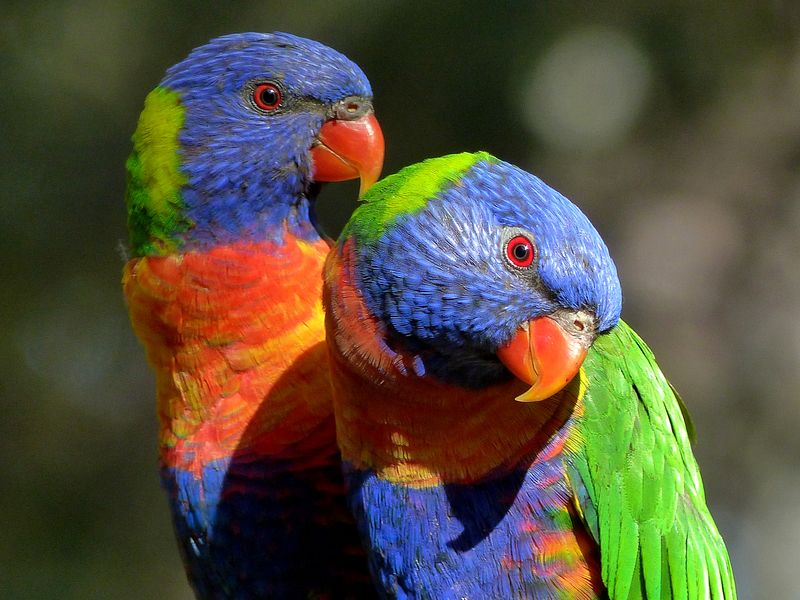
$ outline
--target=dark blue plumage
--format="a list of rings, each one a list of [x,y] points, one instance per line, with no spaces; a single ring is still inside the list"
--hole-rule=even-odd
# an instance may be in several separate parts
[[[285,464],[234,457],[231,461],[215,461],[205,467],[200,480],[189,472],[174,468],[162,467],[162,483],[174,501],[171,505],[173,520],[190,579],[199,598],[294,598],[306,600],[309,593],[334,593],[329,597],[359,599],[372,588],[363,569],[363,556],[352,530],[352,523],[339,496],[331,493],[329,465],[296,470],[289,460]],[[308,535],[313,535],[313,543],[309,543]],[[342,546],[345,539],[351,546]],[[341,552],[345,556],[331,556]]]
[[[570,598],[568,589],[559,589],[557,577],[576,569],[577,556],[559,555],[557,539],[564,527],[564,501],[569,495],[567,483],[562,475],[561,458],[558,453],[539,461],[535,451],[510,470],[476,483],[456,483],[420,488],[395,483],[376,476],[374,471],[353,469],[348,463],[345,470],[351,505],[366,546],[374,550],[370,554],[371,568],[383,597],[401,600],[425,598],[456,599],[495,599],[518,598],[531,599]],[[550,444],[557,447],[564,441],[559,436]]]

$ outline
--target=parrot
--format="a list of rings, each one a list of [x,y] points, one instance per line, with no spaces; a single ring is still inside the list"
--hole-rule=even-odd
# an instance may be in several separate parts
[[[734,599],[736,593],[728,553],[706,504],[701,477],[690,446],[693,428],[681,400],[662,374],[650,349],[621,318],[622,294],[616,267],[599,233],[576,205],[534,176],[483,151],[433,158],[402,169],[373,186],[351,217],[325,263],[324,300],[336,423],[348,496],[381,598],[399,599]]]
[[[160,476],[190,584],[198,598],[374,598],[365,553],[347,505],[335,432],[321,297],[323,264],[331,243],[318,229],[312,209],[322,183],[360,178],[363,191],[379,178],[384,154],[384,138],[374,113],[371,86],[360,68],[340,53],[315,41],[280,32],[232,34],[213,39],[167,70],[163,79],[146,97],[128,158],[126,199],[130,254],[123,273],[123,287],[133,328],[155,373]]]

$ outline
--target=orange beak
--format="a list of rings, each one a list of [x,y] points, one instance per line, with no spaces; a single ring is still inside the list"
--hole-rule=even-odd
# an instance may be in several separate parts
[[[498,349],[497,355],[500,360],[517,378],[533,386],[515,399],[521,402],[531,402],[544,400],[559,392],[573,379],[580,369],[589,347],[585,336],[577,336],[565,330],[559,322],[550,317],[538,317],[524,324],[507,344]],[[574,324],[583,322],[576,317]]]
[[[327,121],[322,125],[315,144],[311,150],[313,179],[317,181],[334,182],[360,178],[360,197],[379,179],[384,157],[384,137],[375,115],[371,112],[356,120],[332,119]]]

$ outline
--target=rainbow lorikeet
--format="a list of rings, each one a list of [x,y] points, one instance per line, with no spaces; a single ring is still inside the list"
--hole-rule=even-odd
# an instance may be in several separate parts
[[[375,185],[350,220],[326,265],[325,301],[337,428],[349,497],[381,596],[388,598],[493,598],[734,599],[735,591],[727,551],[706,506],[699,470],[691,451],[683,408],[644,342],[620,319],[621,289],[614,264],[598,232],[576,206],[534,176],[483,153],[446,156],[409,167]]]
[[[132,258],[125,267],[123,283],[133,326],[156,373],[161,473],[189,578],[201,598],[362,598],[374,593],[354,524],[346,506],[333,419],[321,302],[322,266],[330,246],[315,228],[312,209],[319,182],[360,178],[366,188],[378,178],[383,158],[383,139],[372,108],[370,84],[360,69],[343,55],[319,43],[290,35],[245,33],[214,39],[168,70],[163,80],[146,98],[128,162],[127,208]]]

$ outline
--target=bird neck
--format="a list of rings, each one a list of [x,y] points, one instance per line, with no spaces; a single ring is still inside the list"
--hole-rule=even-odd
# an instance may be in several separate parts
[[[334,404],[337,423],[337,435],[343,459],[356,469],[374,471],[380,478],[405,485],[423,488],[453,483],[464,484],[479,482],[508,473],[521,465],[550,460],[561,452],[569,429],[565,425],[576,410],[579,393],[577,384],[545,401],[534,404],[516,403],[513,398],[523,390],[515,383],[502,384],[478,391],[439,384],[427,378],[409,377],[401,386],[398,381],[374,383],[373,374],[353,371],[341,355],[334,354],[331,368],[334,381]]]
[[[173,194],[174,200],[167,214],[156,215],[153,186],[134,177],[129,177],[129,229],[133,255],[165,255],[177,252],[201,252],[237,243],[284,243],[286,235],[311,243],[319,242],[322,238],[316,227],[311,188],[307,189],[302,176],[279,177],[273,172],[251,172],[237,173],[223,180],[215,180],[209,172],[196,173]],[[131,204],[138,198],[144,199],[131,211]],[[192,174],[191,162],[181,168]]]
[[[370,313],[347,271],[335,256],[331,256],[326,267],[327,334],[331,360],[337,433],[343,459],[359,470],[374,470],[381,478],[415,487],[427,487],[449,483],[473,483],[517,469],[521,462],[548,460],[561,451],[571,426],[571,420],[578,412],[583,388],[579,377],[556,396],[541,402],[521,403],[513,400],[527,388],[523,382],[513,379],[475,389],[447,383],[414,368],[414,356],[390,349],[383,326]]]
[[[230,175],[227,185],[220,185],[210,173],[203,172],[191,177],[189,182],[181,191],[185,209],[183,214],[191,224],[191,228],[179,236],[182,251],[202,250],[238,242],[255,242],[268,241],[281,244],[286,234],[308,242],[320,241],[321,237],[316,228],[312,199],[307,194],[305,178],[295,173],[290,176],[272,171],[262,172],[251,170]],[[194,166],[187,162],[185,168],[189,173]]]

